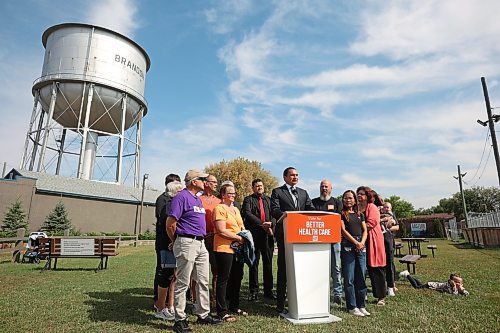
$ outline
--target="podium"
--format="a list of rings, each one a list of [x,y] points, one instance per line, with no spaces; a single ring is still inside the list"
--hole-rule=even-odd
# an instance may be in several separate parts
[[[330,313],[330,283],[331,243],[341,242],[341,219],[340,214],[320,211],[291,211],[284,214],[280,220],[282,220],[284,232],[286,268],[287,280],[288,313],[281,315],[286,319],[295,324],[311,324],[328,323],[342,320]]]

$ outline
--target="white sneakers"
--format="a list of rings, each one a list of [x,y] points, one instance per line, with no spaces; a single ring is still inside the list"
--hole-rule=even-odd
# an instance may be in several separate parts
[[[403,270],[405,271],[400,272],[399,276],[402,278],[406,279],[406,277],[410,275],[409,271],[407,270]]]
[[[394,293],[394,288],[388,288],[388,291],[387,292],[388,296],[392,296],[390,297],[396,296],[395,291]]]
[[[360,312],[365,316],[370,316],[371,314],[364,308],[359,308],[359,312]]]
[[[169,321],[171,321],[175,320],[175,316],[174,311],[173,309],[168,309],[166,306],[165,308],[155,313],[155,317],[161,319]]]
[[[366,315],[362,313],[360,309],[356,308],[355,308],[351,310],[349,310],[349,313],[355,316],[363,317]]]

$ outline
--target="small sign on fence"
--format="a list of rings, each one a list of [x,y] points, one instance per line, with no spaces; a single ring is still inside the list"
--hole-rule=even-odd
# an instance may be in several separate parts
[[[94,239],[67,239],[61,238],[61,255],[74,256],[83,256],[94,255],[94,246],[95,242]]]
[[[411,233],[415,236],[422,236],[425,234],[426,230],[426,223],[411,223]]]

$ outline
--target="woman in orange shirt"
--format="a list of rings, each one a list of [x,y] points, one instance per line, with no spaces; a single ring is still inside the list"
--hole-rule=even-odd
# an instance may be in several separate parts
[[[237,234],[244,229],[243,221],[239,211],[234,205],[235,195],[235,188],[230,185],[224,185],[220,190],[220,194],[222,199],[222,203],[216,206],[213,211],[213,216],[215,233],[214,240],[214,250],[218,271],[218,275],[216,291],[216,302],[217,314],[221,320],[232,322],[236,320],[234,316],[229,314],[229,311],[235,314],[242,315],[247,315],[247,313],[239,308],[239,302],[241,283],[243,276],[243,267],[244,263],[235,261],[237,257],[231,246],[232,242],[243,243],[242,237]]]

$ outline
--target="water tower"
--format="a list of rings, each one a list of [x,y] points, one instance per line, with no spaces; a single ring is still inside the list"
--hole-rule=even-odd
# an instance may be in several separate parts
[[[145,50],[132,40],[116,32],[101,27],[77,23],[65,23],[48,28],[43,34],[42,41],[45,48],[45,54],[41,77],[35,80],[32,88],[34,104],[20,169],[58,174],[84,179],[113,182],[119,184],[132,183],[136,188],[140,184],[141,119],[147,114],[147,105],[144,95],[146,73],[150,67],[150,60]]]

